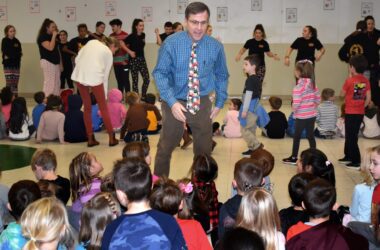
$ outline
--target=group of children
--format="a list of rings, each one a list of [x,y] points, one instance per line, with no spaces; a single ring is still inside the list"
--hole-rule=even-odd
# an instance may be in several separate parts
[[[312,148],[303,151],[297,163],[297,174],[291,178],[288,187],[292,205],[279,211],[272,193],[273,188],[269,176],[275,165],[273,155],[262,148],[255,150],[250,158],[243,158],[235,163],[232,185],[237,193],[223,204],[219,202],[215,181],[218,175],[218,163],[209,155],[200,155],[195,158],[190,168],[188,177],[176,181],[163,177],[153,176],[149,167],[151,162],[148,143],[142,142],[129,142],[124,148],[122,154],[123,158],[115,162],[112,172],[102,177],[103,166],[93,153],[83,152],[72,159],[69,168],[69,180],[56,174],[57,160],[54,152],[49,149],[38,149],[32,157],[31,168],[37,181],[21,180],[13,184],[9,190],[3,185],[0,200],[1,226],[0,245],[1,249],[196,249],[251,249],[300,249],[356,249],[379,246],[377,234],[380,208],[378,182],[380,178],[380,145],[366,150],[362,168],[365,182],[355,186],[351,208],[347,211],[337,205],[334,166],[322,151]],[[72,205],[66,206],[71,195]]]
[[[36,142],[57,140],[61,143],[70,142],[68,143],[86,142],[87,138],[82,109],[83,102],[80,95],[74,94],[72,90],[66,90],[61,93],[61,96],[50,95],[46,98],[44,92],[38,92],[34,94],[34,99],[37,104],[33,109],[31,117],[28,112],[25,97],[15,97],[9,87],[5,87],[1,90],[0,97],[0,139],[8,138],[12,140],[19,141],[29,140],[36,133]],[[134,92],[129,92],[126,96],[125,101],[128,105],[128,110],[123,102],[122,93],[117,89],[111,89],[108,94],[108,108],[113,128],[115,132],[120,132],[120,139],[124,139],[126,142],[133,141],[147,140],[147,134],[156,134],[160,129],[160,122],[162,118],[159,110],[156,106],[156,97],[152,94],[148,94],[145,103],[140,102],[140,98],[138,94]],[[102,117],[94,97],[92,97],[92,113],[93,131],[97,132],[102,130]]]

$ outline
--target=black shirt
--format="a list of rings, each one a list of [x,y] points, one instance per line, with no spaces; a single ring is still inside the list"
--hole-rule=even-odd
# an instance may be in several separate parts
[[[296,61],[304,60],[306,59],[312,61],[314,64],[315,58],[315,50],[319,50],[323,48],[323,46],[320,41],[317,38],[313,37],[309,38],[311,39],[306,39],[302,37],[298,37],[292,44],[290,48],[298,50],[297,53]]]
[[[246,93],[246,91],[252,91],[252,99],[259,98],[261,97],[262,89],[262,84],[259,79],[257,75],[252,75],[248,77],[245,83],[245,87],[243,93]]]
[[[60,58],[58,46],[58,42],[55,43],[55,46],[53,50],[51,51],[48,50],[42,46],[42,44],[43,42],[48,41],[50,42],[52,38],[52,35],[47,34],[43,34],[37,38],[39,39],[37,40],[40,54],[40,58],[48,61],[53,64],[59,64],[60,62]]]
[[[19,68],[22,54],[22,49],[20,41],[16,38],[11,39],[7,37],[2,38],[2,43],[1,45],[2,49],[2,53],[3,65],[6,67],[14,67]],[[7,59],[5,57],[6,55]]]
[[[301,221],[303,222],[307,222],[309,220],[309,216],[303,211],[299,210],[295,210],[293,206],[290,207],[285,209],[280,210],[279,212],[281,224],[281,230],[285,237],[286,237],[288,231],[290,227],[296,224]]]
[[[164,33],[163,33],[159,35],[161,39],[161,40],[163,43],[165,39],[169,36],[173,34],[173,33],[168,34]]]
[[[247,40],[244,46],[245,49],[248,49],[248,53],[249,55],[256,54],[258,55],[261,61],[260,65],[265,65],[265,57],[264,53],[270,51],[269,44],[264,40],[257,41],[257,40],[253,38],[254,39]]]
[[[286,129],[287,129],[288,125],[286,117],[284,113],[280,111],[272,111],[268,113],[268,114],[270,118],[270,122],[267,124],[265,128],[266,128],[267,136],[270,138],[278,139],[279,138],[284,138]]]
[[[71,39],[68,46],[70,50],[77,54],[78,54],[79,50],[85,45],[86,45],[88,41],[93,40],[87,37],[84,38],[76,37],[72,39]]]
[[[368,45],[368,53],[366,57],[368,61],[369,68],[371,68],[378,67],[379,63],[379,47],[377,44],[377,42],[380,37],[380,31],[376,29],[375,29],[371,32],[369,32],[365,33],[370,41]]]
[[[349,36],[344,39],[344,44],[339,51],[339,58],[343,61],[347,62],[348,63],[350,58],[355,55],[359,55],[363,54],[367,59],[368,61],[369,53],[369,45],[370,41],[367,35],[363,33],[359,32],[358,33],[354,33],[349,35]]]
[[[145,33],[140,34],[142,35],[138,35],[135,33],[131,33],[124,41],[126,45],[129,45],[128,48],[136,53],[136,57],[142,57],[144,58],[145,37]]]
[[[66,44],[59,43],[58,45],[60,53],[61,53],[62,63],[65,71],[68,70],[72,70],[73,67],[71,58],[72,56],[72,54],[63,51],[63,50],[66,46],[66,48],[68,47],[68,43],[64,43]]]

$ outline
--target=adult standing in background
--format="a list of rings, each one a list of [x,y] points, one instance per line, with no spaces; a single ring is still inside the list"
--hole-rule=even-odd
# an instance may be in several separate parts
[[[134,92],[139,93],[138,84],[138,77],[139,71],[143,79],[143,83],[142,87],[141,96],[142,100],[145,100],[146,95],[150,80],[146,61],[144,53],[145,42],[144,23],[143,19],[134,19],[132,26],[132,32],[124,41],[125,45],[132,51],[135,53],[135,57],[130,59],[130,65],[132,80],[132,86]]]
[[[3,62],[6,85],[10,87],[14,95],[17,96],[18,94],[18,85],[20,74],[20,68],[22,53],[22,49],[20,41],[15,37],[16,33],[16,28],[12,25],[7,25],[4,29],[4,33],[5,37],[2,40],[1,48],[2,50],[2,58]]]
[[[63,69],[60,76],[61,84],[60,88],[64,91],[66,82],[67,82],[67,84],[70,89],[74,89],[73,82],[71,79],[71,76],[73,69],[72,57],[76,57],[76,53],[68,49],[68,35],[67,31],[63,30],[62,29],[59,33],[59,41],[58,45],[61,56],[62,63]]]
[[[90,39],[94,39],[103,40],[101,39],[106,36],[104,34],[105,28],[105,23],[101,21],[97,21],[96,24],[96,28],[95,33],[89,33],[89,34]]]
[[[242,55],[248,50],[248,55],[257,54],[260,59],[260,65],[256,68],[256,73],[259,78],[261,83],[263,82],[265,75],[266,71],[265,62],[265,54],[270,57],[274,58],[276,60],[280,60],[280,58],[275,54],[270,51],[270,49],[269,45],[267,41],[265,41],[266,37],[266,35],[262,24],[257,24],[255,27],[253,34],[255,36],[251,39],[247,40],[243,47],[239,51],[235,59],[236,61],[240,61]]]
[[[207,26],[209,22],[210,12],[208,6],[201,2],[192,2],[187,7],[185,11],[186,32],[179,32],[170,36],[160,48],[156,66],[153,73],[162,101],[163,122],[156,156],[154,173],[159,176],[169,176],[170,162],[172,153],[179,143],[184,131],[184,123],[188,124],[192,131],[194,142],[194,155],[205,154],[210,154],[212,149],[212,120],[222,108],[227,97],[228,72],[223,45],[215,39],[206,35]],[[216,100],[214,110],[208,95],[214,90],[216,94]]]
[[[368,52],[366,58],[368,62],[368,71],[364,75],[369,79],[371,87],[371,92],[372,100],[376,106],[380,106],[380,76],[379,56],[380,36],[380,31],[375,28],[375,19],[371,16],[367,16],[364,20],[366,23],[367,28],[366,33],[368,37],[369,41],[368,48]]]
[[[286,51],[284,64],[289,67],[290,63],[290,56],[293,50],[297,50],[296,62],[303,60],[307,60],[311,61],[314,65],[315,61],[319,61],[325,52],[325,49],[322,44],[317,37],[317,30],[313,27],[308,25],[303,28],[302,37],[298,37],[291,45]],[[315,50],[319,51],[315,54]]]
[[[44,80],[43,85],[43,91],[45,94],[45,96],[49,96],[50,94],[59,95],[60,93],[60,76],[61,72],[60,67],[61,60],[59,51],[58,47],[57,36],[58,35],[57,26],[53,20],[46,18],[43,22],[38,34],[37,41],[41,58],[40,63],[43,73]]]
[[[175,22],[173,25],[173,32],[175,33],[179,32],[184,31],[184,29],[183,25],[179,22]]]
[[[122,93],[126,93],[130,91],[129,68],[129,54],[132,58],[136,56],[133,51],[129,50],[125,45],[123,41],[128,37],[128,33],[122,30],[122,21],[119,19],[114,19],[109,22],[113,33],[110,34],[110,37],[115,37],[120,43],[120,49],[115,53],[113,61],[114,71],[118,86],[118,88]]]
[[[159,46],[164,42],[166,38],[172,34],[173,34],[173,26],[172,22],[169,21],[164,24],[164,33],[160,34],[158,28],[155,29],[156,38],[156,42]]]
[[[83,101],[84,107],[84,119],[88,141],[88,147],[92,147],[97,145],[100,143],[95,139],[92,127],[92,119],[91,117],[92,111],[90,92],[90,88],[98,104],[107,131],[109,135],[109,146],[113,146],[118,144],[118,140],[115,139],[115,134],[114,134],[105,98],[108,85],[109,74],[113,63],[113,55],[118,48],[119,50],[119,43],[117,39],[110,37],[111,38],[104,37],[102,41],[96,40],[95,39],[88,42],[79,52],[75,60],[75,67],[71,77],[77,84],[78,89]]]

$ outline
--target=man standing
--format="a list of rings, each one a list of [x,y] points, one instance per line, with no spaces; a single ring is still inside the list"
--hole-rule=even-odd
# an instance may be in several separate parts
[[[159,176],[169,176],[171,154],[179,143],[183,133],[185,122],[189,125],[192,131],[194,143],[194,155],[205,154],[210,154],[212,150],[212,120],[222,108],[227,97],[227,83],[229,77],[223,45],[215,39],[205,35],[209,20],[210,12],[208,6],[200,2],[192,2],[185,10],[185,21],[187,25],[187,32],[181,32],[174,34],[167,38],[165,43],[161,46],[156,66],[153,73],[162,100],[163,124],[156,156],[154,173]],[[217,95],[214,109],[208,95],[214,90]]]

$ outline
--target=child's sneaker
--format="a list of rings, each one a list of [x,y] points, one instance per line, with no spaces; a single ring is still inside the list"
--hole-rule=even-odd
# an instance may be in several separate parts
[[[246,156],[250,156],[253,151],[250,149],[246,150],[248,151],[242,152],[242,155]]]
[[[341,164],[343,164],[345,165],[351,163],[351,160],[345,156],[345,157],[342,158],[337,161]]]
[[[285,164],[287,164],[296,165],[297,161],[297,157],[289,156],[291,157],[285,158],[281,161]]]

